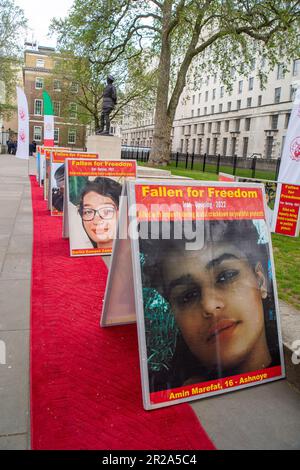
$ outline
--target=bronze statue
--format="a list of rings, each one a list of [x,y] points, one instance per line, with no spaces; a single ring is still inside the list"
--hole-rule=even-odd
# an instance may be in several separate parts
[[[96,135],[110,135],[110,120],[109,116],[111,112],[114,108],[117,102],[117,94],[115,86],[113,85],[114,79],[110,74],[107,78],[107,84],[103,92],[102,97],[103,98],[102,109],[100,120],[100,128],[96,130]]]

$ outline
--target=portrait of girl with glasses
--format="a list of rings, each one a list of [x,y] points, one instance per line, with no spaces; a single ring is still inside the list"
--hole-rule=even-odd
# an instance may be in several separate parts
[[[121,184],[107,177],[97,177],[92,181],[88,181],[86,185],[83,189],[80,196],[78,211],[82,221],[82,225],[91,243],[94,248],[112,248],[113,241],[115,237],[117,222],[119,207],[119,199],[121,194],[122,188]]]

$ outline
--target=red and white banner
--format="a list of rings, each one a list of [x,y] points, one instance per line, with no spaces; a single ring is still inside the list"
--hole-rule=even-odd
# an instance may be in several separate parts
[[[289,122],[289,124],[282,156],[278,178],[278,182],[297,185],[300,185],[300,87],[297,91],[292,110]]]
[[[17,148],[16,157],[22,159],[29,159],[29,122],[28,105],[26,96],[24,92],[21,88],[17,87],[17,93],[18,115],[18,141]]]
[[[300,87],[296,93],[288,128],[280,166],[278,178],[279,183],[277,189],[274,211],[276,216],[273,220],[273,230],[277,233],[294,237],[299,236],[300,213],[299,209],[300,201]]]

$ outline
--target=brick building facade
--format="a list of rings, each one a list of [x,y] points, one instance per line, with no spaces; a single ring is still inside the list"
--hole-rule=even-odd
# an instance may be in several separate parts
[[[76,93],[80,93],[76,83],[67,83],[57,79],[53,72],[57,60],[61,60],[61,58],[54,48],[26,44],[24,55],[23,80],[25,93],[27,97],[29,112],[29,123],[30,143],[33,139],[39,144],[43,144],[44,126],[43,98],[42,94],[43,90],[47,91],[51,98],[54,110],[54,141],[55,145],[60,146],[81,149],[85,148],[86,130],[86,126],[78,122],[77,115],[77,105],[74,98]]]

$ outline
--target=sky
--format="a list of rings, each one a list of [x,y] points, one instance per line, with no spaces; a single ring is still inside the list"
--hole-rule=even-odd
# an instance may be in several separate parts
[[[53,17],[65,17],[73,3],[73,0],[49,0],[46,2],[38,2],[35,0],[15,0],[15,4],[22,8],[28,21],[28,29],[27,40],[32,40],[32,38],[37,41],[39,45],[56,47],[56,41],[55,37],[47,37],[50,22]]]

